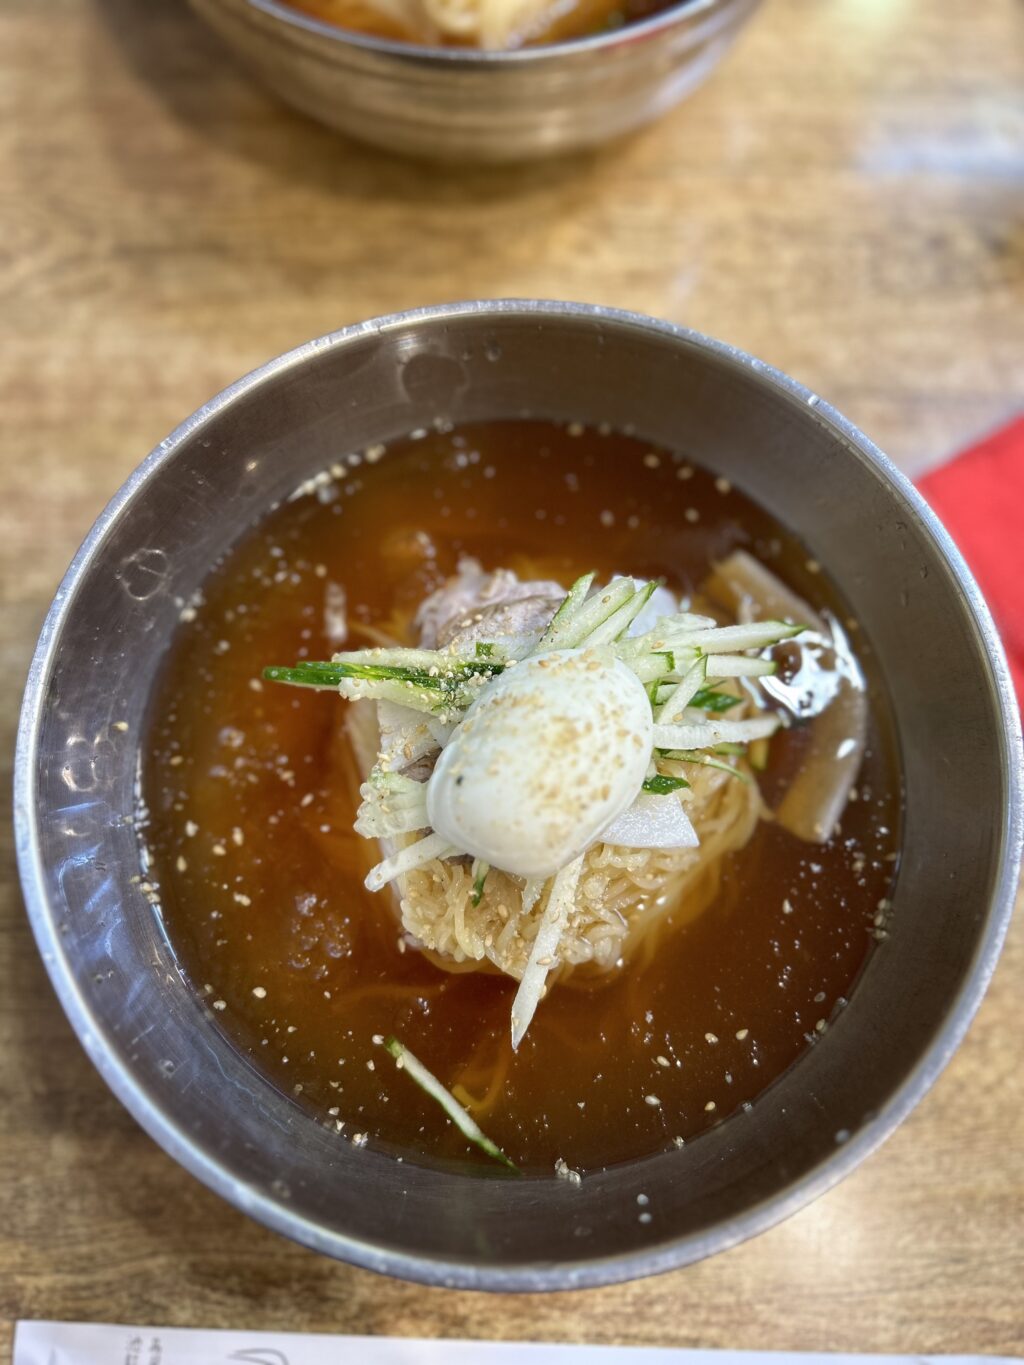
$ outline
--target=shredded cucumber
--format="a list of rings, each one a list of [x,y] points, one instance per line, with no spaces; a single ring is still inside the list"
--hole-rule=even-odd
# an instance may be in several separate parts
[[[686,779],[662,774],[655,774],[645,780],[642,787],[643,791],[651,794],[664,795],[670,794],[682,789],[689,788],[690,784]]]
[[[573,613],[559,625],[552,624],[533,653],[538,653],[553,649],[576,648],[588,643],[598,628],[611,618],[622,608],[632,601],[637,591],[632,579],[621,579],[614,582],[589,598]]]
[[[601,623],[583,642],[588,648],[612,643],[622,637],[639,614],[659,585],[655,582],[648,582],[634,592],[633,596]]]
[[[565,647],[563,642],[586,600],[596,574],[592,572],[578,578],[571,587],[568,594],[554,614],[537,647],[537,652],[552,649]]]
[[[667,697],[661,701],[660,689],[657,698],[661,706],[655,713],[657,721],[662,724],[669,724],[678,717],[686,707],[695,704],[695,699],[699,694],[706,679],[707,669],[707,659],[703,657],[698,659],[687,671],[679,683],[670,687]]]
[[[748,720],[734,721],[717,718],[691,724],[667,725],[654,724],[654,747],[661,749],[700,749],[709,748],[724,741],[734,741],[743,743],[770,736],[779,728],[780,722],[777,716],[771,715]]]

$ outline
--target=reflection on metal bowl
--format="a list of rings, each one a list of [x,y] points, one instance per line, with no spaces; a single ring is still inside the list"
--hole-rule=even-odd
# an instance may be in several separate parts
[[[442,160],[513,161],[589,148],[641,127],[683,99],[705,79],[758,4],[758,0],[684,0],[665,11],[616,31],[562,43],[497,52],[425,47],[383,40],[323,23],[274,0],[190,0],[193,7],[266,85],[299,110],[357,139],[396,152]]]

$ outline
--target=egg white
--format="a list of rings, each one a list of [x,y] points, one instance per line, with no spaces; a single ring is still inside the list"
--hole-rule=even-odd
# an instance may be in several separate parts
[[[644,687],[632,671],[607,647],[553,651],[521,661],[489,682],[456,728],[438,760],[427,787],[427,813],[432,828],[452,846],[508,873],[528,878],[548,878],[580,854],[635,801],[646,775],[653,741],[652,709]]]

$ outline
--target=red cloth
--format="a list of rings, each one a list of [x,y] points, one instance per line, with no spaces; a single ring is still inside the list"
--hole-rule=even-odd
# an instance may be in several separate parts
[[[958,546],[984,594],[1003,639],[1020,704],[1024,707],[1024,504],[1024,417],[1018,419],[919,480],[919,488]]]

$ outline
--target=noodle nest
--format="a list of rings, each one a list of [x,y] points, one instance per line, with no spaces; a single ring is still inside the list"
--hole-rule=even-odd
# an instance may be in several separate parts
[[[716,898],[724,857],[746,846],[764,810],[756,785],[714,767],[689,768],[690,788],[678,794],[700,838],[699,847],[669,850],[628,848],[598,842],[587,851],[574,904],[551,972],[587,966],[605,972],[636,951],[654,950],[654,932],[671,917],[674,925],[697,917]],[[471,863],[434,860],[407,874],[401,882],[401,919],[404,930],[444,968],[455,971],[477,969],[486,964],[520,980],[547,901],[543,895],[526,915],[522,910],[524,881],[495,869],[489,874],[478,906],[471,903]]]

